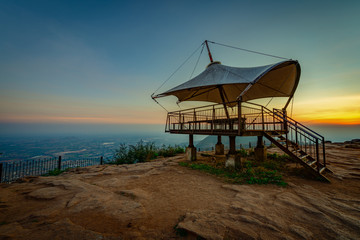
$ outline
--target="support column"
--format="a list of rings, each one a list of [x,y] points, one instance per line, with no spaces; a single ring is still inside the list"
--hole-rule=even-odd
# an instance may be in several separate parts
[[[229,150],[228,154],[236,154],[235,140],[235,136],[229,136]]]
[[[260,161],[265,161],[267,158],[267,150],[265,146],[264,147],[263,136],[258,136],[257,143],[257,145],[255,149],[254,150],[255,156],[255,160]]]
[[[236,162],[240,161],[236,158],[235,136],[229,136],[229,151],[227,155],[227,158],[225,164],[226,167],[235,168],[237,168],[239,164]]]
[[[224,146],[221,141],[221,135],[218,135],[218,140],[216,145],[215,146],[215,155],[224,155]]]
[[[186,160],[195,161],[196,161],[196,156],[197,152],[195,146],[194,148],[193,140],[193,136],[191,133],[189,136],[189,145],[186,149],[185,151],[186,159]]]

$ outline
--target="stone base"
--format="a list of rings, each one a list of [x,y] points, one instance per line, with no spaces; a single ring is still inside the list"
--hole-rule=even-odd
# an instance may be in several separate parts
[[[257,147],[254,149],[255,159],[255,160],[260,161],[266,161],[267,159],[267,149],[264,147]]]
[[[192,161],[196,161],[197,158],[196,154],[197,156],[197,152],[195,147],[187,147],[185,151],[186,160]]]
[[[224,155],[224,144],[216,144],[215,147],[215,155]]]
[[[242,169],[242,159],[240,154],[232,155],[234,154],[228,154],[227,157],[225,164],[226,167],[229,168],[234,168],[239,170]]]

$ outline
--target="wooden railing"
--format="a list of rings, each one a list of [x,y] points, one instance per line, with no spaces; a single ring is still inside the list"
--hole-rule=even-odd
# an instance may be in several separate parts
[[[229,116],[228,118],[224,106],[221,104],[217,104],[177,111],[168,113],[166,127],[167,132],[181,131],[188,132],[192,131],[194,134],[203,132],[206,133],[230,133],[238,135],[242,135],[242,133],[250,131],[284,131],[284,125],[282,121],[280,121],[272,116],[271,112],[266,111],[266,108],[258,104],[242,102],[230,102],[226,108]]]

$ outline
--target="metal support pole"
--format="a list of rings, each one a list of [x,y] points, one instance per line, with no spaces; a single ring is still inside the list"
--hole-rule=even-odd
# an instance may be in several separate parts
[[[183,128],[183,122],[181,120],[181,114],[179,111],[179,116],[180,130],[184,129]]]
[[[194,126],[193,128],[195,131],[196,127],[196,120],[197,122],[196,116],[196,112],[194,108],[193,114],[194,114],[193,118]]]
[[[318,173],[320,171],[320,167],[319,154],[319,147],[318,138],[316,138],[316,153],[317,167]]]
[[[101,156],[100,159],[100,165],[103,165],[103,156]]]
[[[324,167],[326,167],[326,163],[325,152],[325,140],[323,136],[322,140],[323,150],[323,163]]]
[[[282,113],[283,113],[284,128],[284,132],[285,130],[287,133],[287,119],[286,112],[284,109]]]
[[[276,131],[275,119],[275,115],[274,110],[273,108],[272,118],[273,116],[273,131]]]
[[[262,105],[261,107],[262,121],[262,130],[265,131],[264,120],[264,110]]]
[[[241,101],[242,100],[238,101],[238,135],[241,135],[242,134],[242,130],[243,126],[241,115],[242,115],[241,106]]]
[[[3,169],[3,163],[0,163],[0,184],[2,182],[2,178],[3,174],[2,175]]]
[[[63,157],[59,156],[58,161],[58,169],[61,170],[61,164],[62,158]]]
[[[208,41],[206,39],[205,42],[207,49],[210,60],[211,64],[213,61],[213,59],[208,45]]]
[[[212,134],[215,127],[214,125],[215,115],[215,107],[213,105],[212,117],[212,121],[211,126]]]
[[[295,122],[295,133],[296,143],[298,146],[298,131],[297,122]],[[301,144],[301,143],[300,142],[300,144]]]

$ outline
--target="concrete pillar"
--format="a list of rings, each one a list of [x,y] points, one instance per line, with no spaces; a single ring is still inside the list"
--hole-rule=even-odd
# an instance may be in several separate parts
[[[218,140],[216,145],[215,146],[215,155],[224,155],[224,146],[221,141],[221,135],[218,135]]]
[[[197,156],[196,158],[197,152],[195,146],[194,148],[193,140],[193,136],[191,133],[189,136],[189,145],[186,149],[185,151],[186,159],[187,160],[192,161],[196,161]]]
[[[257,145],[255,149],[254,148],[255,160],[259,161],[263,161],[267,160],[267,150],[263,143],[263,136],[258,136]]]
[[[229,168],[234,168],[238,170],[242,169],[242,164],[243,166],[242,162],[244,159],[243,160],[240,154],[231,155],[229,154],[228,153],[227,158],[225,164],[226,167]]]
[[[238,160],[236,156],[235,138],[235,136],[229,136],[229,153],[228,151],[227,158],[225,164],[226,167],[236,168],[238,164],[237,165]]]

